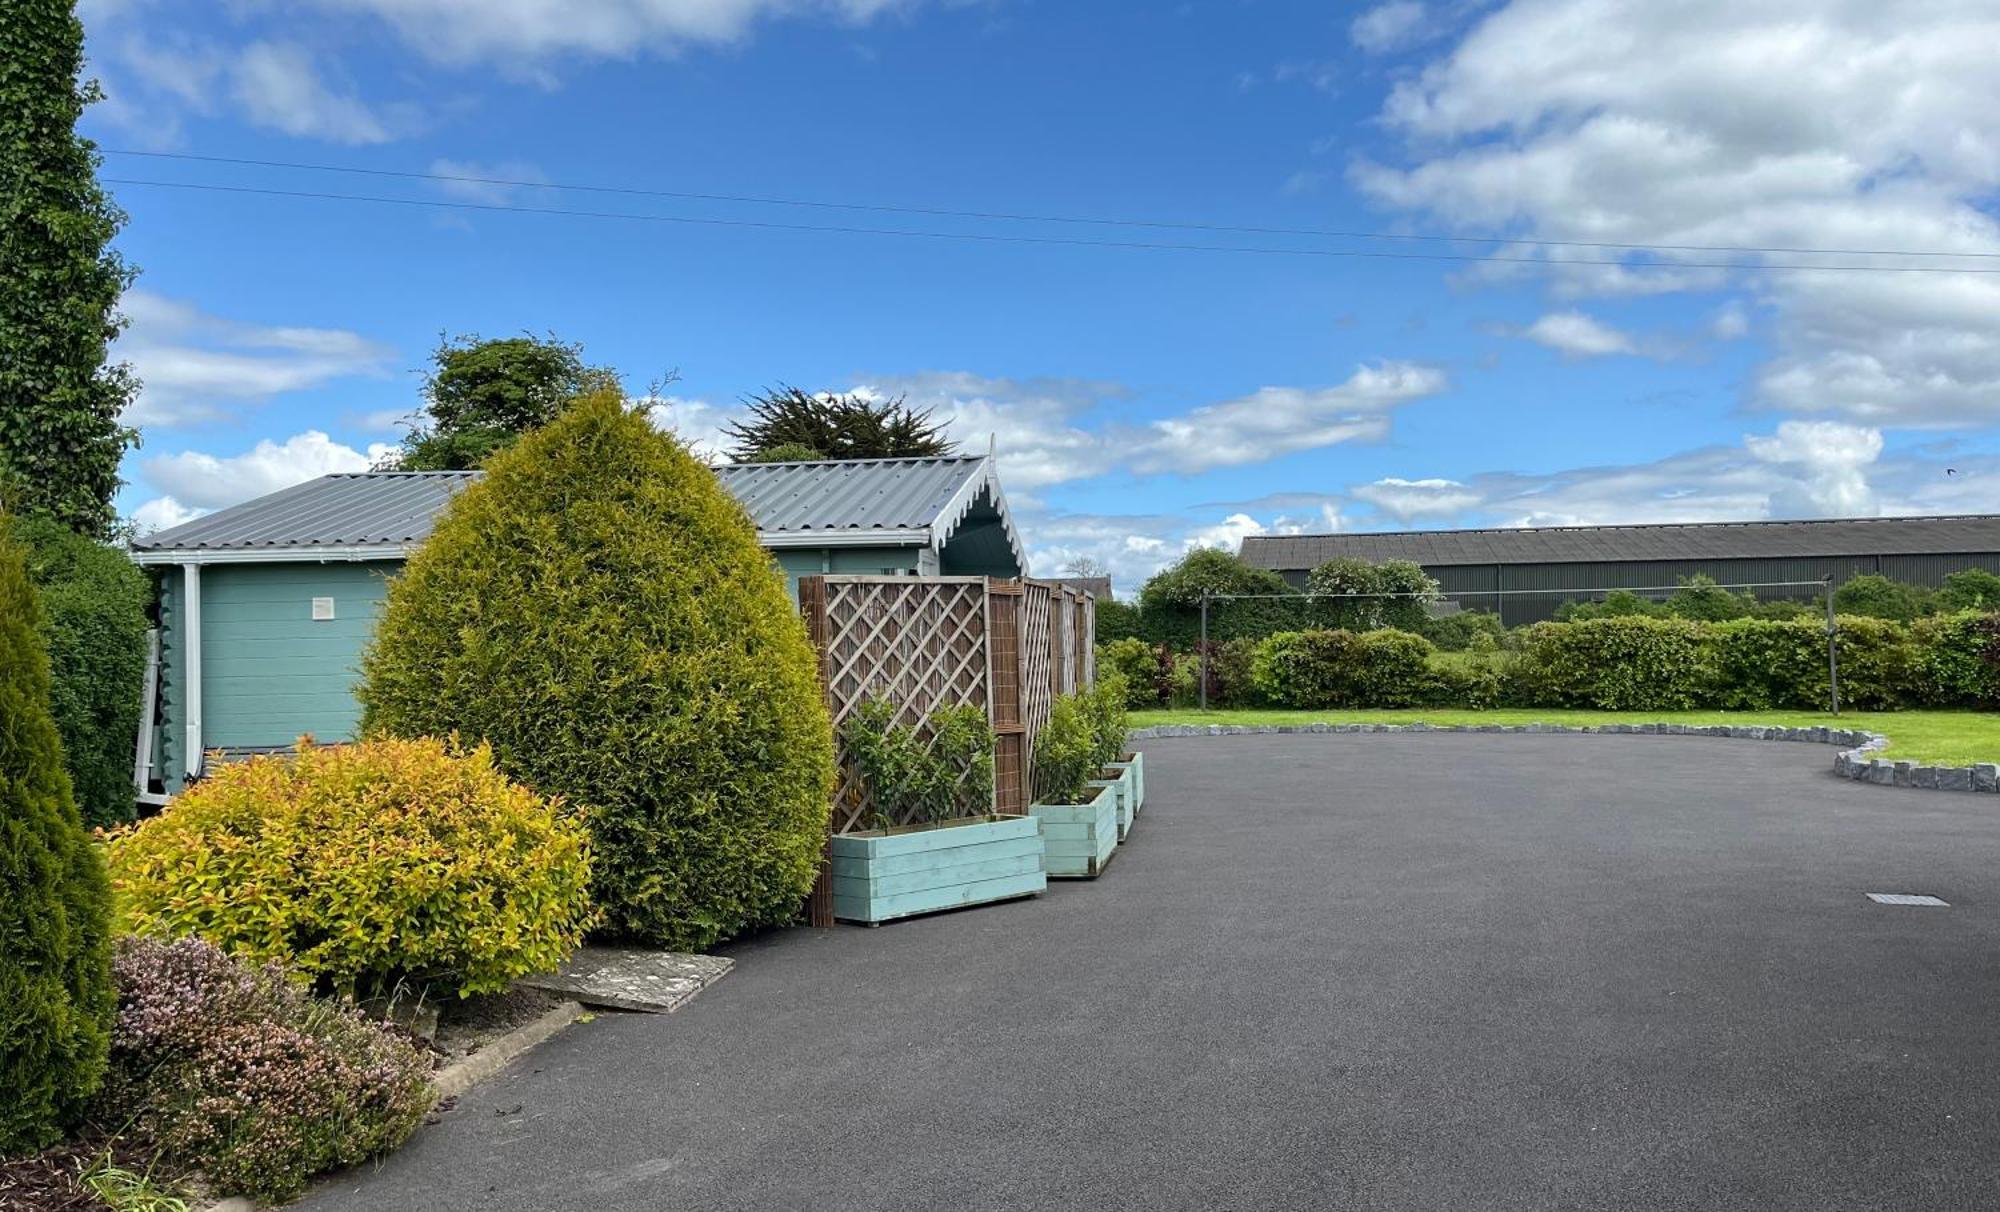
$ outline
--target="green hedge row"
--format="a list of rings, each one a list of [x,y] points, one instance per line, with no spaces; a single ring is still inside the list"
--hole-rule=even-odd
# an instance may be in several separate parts
[[[1616,710],[1820,709],[1829,703],[1828,653],[1823,622],[1813,619],[1737,619],[1720,622],[1635,616],[1541,623],[1520,630],[1518,652],[1443,655],[1425,638],[1403,631],[1307,630],[1211,645],[1208,702],[1215,707],[1354,708],[1511,706]],[[1842,704],[1862,710],[1916,707],[2000,707],[2000,614],[1965,612],[1902,623],[1866,617],[1841,617],[1837,643]],[[1199,698],[1199,657],[1126,638],[1100,648],[1100,667],[1125,675],[1133,708],[1192,705]]]

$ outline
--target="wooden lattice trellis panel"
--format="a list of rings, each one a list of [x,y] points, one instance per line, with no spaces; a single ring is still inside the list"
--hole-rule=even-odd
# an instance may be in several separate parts
[[[822,669],[836,736],[861,703],[872,698],[895,704],[897,722],[917,727],[940,707],[970,704],[990,713],[985,583],[978,578],[856,578],[823,578]],[[875,813],[850,762],[842,761],[832,826],[836,833],[870,826]]]
[[[1002,812],[1023,813],[1033,796],[1032,765],[1035,739],[1047,721],[1054,696],[1092,683],[1094,604],[1089,597],[1050,583],[958,577],[938,578],[825,576],[800,578],[799,607],[819,651],[822,683],[837,734],[860,704],[873,696],[897,704],[897,721],[917,726],[939,707],[971,703],[985,710],[995,730],[995,808]],[[873,827],[877,814],[851,764],[843,754],[831,822],[833,834]],[[814,925],[832,925],[831,879],[825,868],[808,906]]]

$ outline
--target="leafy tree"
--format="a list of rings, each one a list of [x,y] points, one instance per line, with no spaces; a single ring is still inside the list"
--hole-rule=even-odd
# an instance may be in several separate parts
[[[394,462],[395,469],[418,471],[465,470],[481,467],[490,455],[512,444],[520,435],[554,420],[572,401],[592,392],[620,388],[615,371],[585,364],[581,344],[563,343],[552,334],[544,339],[531,335],[493,340],[470,336],[440,342],[423,386],[425,421],[410,432]]]
[[[20,550],[0,526],[0,890],[0,1116],[0,1156],[45,1145],[76,1119],[103,1076],[115,1001],[110,969],[110,889],[97,851],[83,830],[63,765],[59,736],[49,710],[49,667],[35,628],[39,613]]]
[[[88,825],[109,826],[131,821],[136,807],[133,782],[134,738],[138,730],[146,655],[147,608],[152,594],[147,578],[123,551],[66,529],[51,517],[14,519],[11,530],[27,551],[27,570],[42,608],[41,635],[52,669],[52,709],[77,802]]]
[[[1180,560],[1150,577],[1141,587],[1137,598],[1146,638],[1186,648],[1198,641],[1202,594],[1269,594],[1293,600],[1258,599],[1210,602],[1209,638],[1261,637],[1273,632],[1306,625],[1306,602],[1277,572],[1247,566],[1238,555],[1215,548],[1191,548]]]
[[[384,613],[363,664],[363,731],[489,742],[500,768],[513,779],[582,808],[593,836],[592,890],[612,933],[672,949],[699,950],[747,929],[790,921],[818,872],[832,800],[833,740],[813,644],[749,518],[709,469],[612,390],[597,392],[489,461],[484,479],[459,493],[390,588]]]
[[[1984,569],[1972,568],[1953,573],[1947,576],[1933,598],[1932,604],[1941,611],[1952,612],[1964,610],[2000,610],[2000,577]]]
[[[1676,616],[1703,621],[1720,621],[1751,616],[1757,606],[1755,595],[1747,591],[1738,594],[1720,586],[1713,578],[1702,573],[1681,580],[1679,588],[1666,600],[1666,611]]]
[[[932,422],[930,412],[909,407],[903,397],[879,402],[859,395],[811,394],[783,384],[745,401],[749,416],[728,426],[726,432],[735,444],[733,455],[740,462],[776,461],[776,452],[812,451],[819,458],[834,460],[950,456],[957,446],[943,435],[943,425]]]
[[[1928,594],[1922,588],[1895,581],[1879,574],[1864,574],[1851,578],[1835,591],[1835,605],[1837,613],[1907,622],[1923,613]]]
[[[1667,614],[1664,604],[1643,598],[1627,589],[1615,589],[1606,594],[1604,598],[1596,602],[1566,602],[1554,612],[1557,621],[1577,621],[1600,618],[1657,617]]]
[[[819,451],[801,443],[783,443],[756,452],[748,459],[743,461],[755,463],[805,462],[823,461],[825,456]]]
[[[84,534],[107,536],[115,519],[112,498],[120,485],[119,462],[138,434],[120,421],[138,386],[124,364],[107,365],[107,346],[124,325],[116,303],[135,275],[110,245],[126,218],[96,181],[96,146],[74,131],[82,110],[101,95],[94,82],[80,81],[84,33],[72,0],[8,0],[0,31],[0,489],[17,513],[46,513]]]
[[[1376,564],[1360,559],[1340,557],[1321,563],[1309,573],[1308,588],[1312,594],[1340,596],[1316,598],[1312,608],[1323,626],[1360,632],[1389,627],[1418,633],[1429,623],[1429,607],[1439,599],[1439,584],[1418,565],[1410,561],[1394,560]]]

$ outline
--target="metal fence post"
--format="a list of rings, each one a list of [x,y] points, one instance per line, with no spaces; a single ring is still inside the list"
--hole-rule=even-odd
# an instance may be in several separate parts
[[[1831,713],[1837,717],[1840,713],[1840,698],[1837,653],[1837,624],[1835,611],[1833,578],[1828,576],[1825,582],[1826,627],[1829,667]]]
[[[1208,669],[1209,655],[1208,632],[1209,594],[1205,589],[1200,598],[1200,631],[1198,676],[1199,684],[1199,704],[1201,710],[1206,711],[1208,707]]]

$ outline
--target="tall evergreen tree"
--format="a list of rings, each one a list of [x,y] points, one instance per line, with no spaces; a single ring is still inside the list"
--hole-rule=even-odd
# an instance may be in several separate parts
[[[115,1002],[110,969],[110,893],[102,862],[81,825],[51,713],[48,663],[36,630],[38,607],[27,579],[23,555],[0,517],[0,1157],[49,1143],[78,1116],[103,1075]]]
[[[943,425],[932,421],[930,412],[909,406],[902,397],[884,401],[860,395],[813,395],[795,387],[783,385],[746,400],[746,419],[731,423],[725,431],[734,444],[733,456],[740,462],[940,457],[954,454],[957,446],[945,435]]]
[[[83,31],[73,0],[7,0],[0,24],[0,487],[20,512],[51,514],[78,531],[101,536],[111,530],[121,457],[138,436],[120,420],[138,385],[127,366],[107,364],[107,346],[124,324],[116,303],[134,275],[110,244],[126,218],[97,183],[95,145],[75,133],[81,111],[100,96],[95,83],[82,81]]]
[[[533,336],[491,339],[468,336],[441,343],[433,354],[434,369],[425,375],[423,418],[407,436],[401,450],[389,463],[394,469],[417,471],[466,470],[480,467],[488,457],[512,444],[520,435],[553,421],[570,403],[592,392],[621,390],[616,372],[584,363],[581,344],[565,343],[552,334],[546,338]]]

